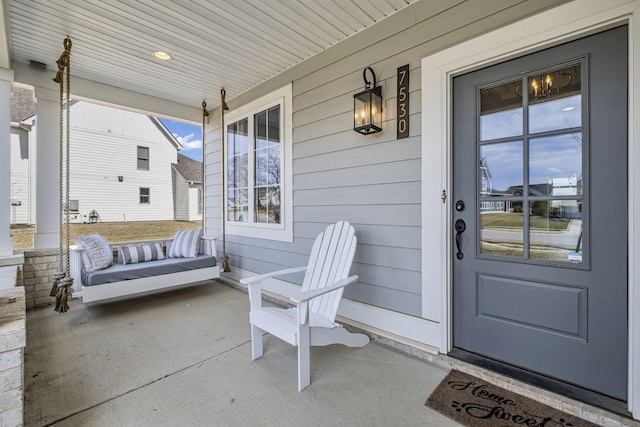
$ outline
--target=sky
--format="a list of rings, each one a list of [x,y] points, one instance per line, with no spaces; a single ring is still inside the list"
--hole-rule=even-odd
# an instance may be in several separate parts
[[[161,118],[160,120],[165,126],[176,138],[184,148],[179,153],[198,161],[202,161],[202,127],[200,126]]]
[[[542,184],[549,183],[555,178],[581,177],[583,172],[582,155],[582,136],[580,132],[574,132],[545,136],[545,132],[580,128],[582,123],[581,95],[577,95],[530,105],[528,118],[530,135],[538,133],[544,136],[530,137],[528,155],[530,184]],[[481,146],[480,157],[486,159],[492,178],[492,187],[494,191],[505,191],[511,186],[523,186],[524,146],[523,140],[500,141],[501,138],[511,138],[523,135],[523,108],[515,108],[481,116],[480,127],[480,140],[490,142]]]

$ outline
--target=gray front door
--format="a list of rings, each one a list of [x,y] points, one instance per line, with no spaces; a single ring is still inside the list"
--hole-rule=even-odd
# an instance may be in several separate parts
[[[453,347],[490,360],[626,401],[627,393],[627,27],[620,27],[457,77],[453,81],[453,220],[457,229],[452,230],[453,296]]]

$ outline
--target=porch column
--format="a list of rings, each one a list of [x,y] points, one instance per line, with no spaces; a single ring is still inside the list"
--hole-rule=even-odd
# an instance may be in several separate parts
[[[59,193],[59,93],[53,90],[35,86],[36,108],[36,140],[35,161],[36,200],[34,249],[55,248],[59,247],[59,222],[60,218]]]
[[[8,69],[0,68],[0,107],[0,126],[0,256],[9,255],[13,255],[13,243],[10,233],[10,201],[11,195],[10,191],[11,183],[11,135],[10,108],[11,86],[13,79],[13,71]]]

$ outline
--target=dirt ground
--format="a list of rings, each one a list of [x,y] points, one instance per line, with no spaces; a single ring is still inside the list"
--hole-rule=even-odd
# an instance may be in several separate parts
[[[74,239],[76,236],[98,234],[104,236],[108,242],[114,242],[131,241],[161,238],[169,238],[173,236],[177,230],[187,230],[197,228],[201,226],[201,222],[175,221],[144,221],[140,222],[100,222],[92,224],[70,224],[70,243],[75,244]],[[24,225],[20,224],[12,224],[10,234],[13,239],[13,245],[14,249],[30,248],[33,247],[33,236],[35,232],[35,226]]]

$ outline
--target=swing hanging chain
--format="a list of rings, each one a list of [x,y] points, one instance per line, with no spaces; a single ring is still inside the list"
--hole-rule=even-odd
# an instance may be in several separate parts
[[[201,182],[202,180],[201,205],[202,206],[201,213],[201,217],[203,233],[206,235],[205,218],[205,203],[206,199],[205,194],[206,187],[205,183],[206,179],[205,170],[205,150],[206,146],[205,143],[206,123],[209,113],[206,108],[207,105],[205,99],[202,102],[202,166],[202,175]]]
[[[63,116],[62,112],[64,96],[64,88],[63,83],[64,79],[65,61],[66,49],[56,62],[58,66],[58,70],[53,81],[59,84],[59,106],[60,110],[59,117],[59,175],[59,212],[64,212],[63,199],[63,191],[64,187],[63,180],[63,160],[64,154],[62,141],[64,133],[63,124]],[[59,241],[59,270],[54,274],[54,278],[50,294],[51,297],[56,297],[58,293],[58,287],[61,279],[65,277],[64,271],[63,242],[63,218],[60,214],[59,221],[59,232],[60,236]]]
[[[221,154],[222,182],[221,180],[222,188],[222,232],[223,254],[221,258],[223,272],[231,272],[228,255],[226,253],[226,217],[225,208],[226,196],[225,173],[225,135],[224,112],[229,109],[225,99],[226,95],[226,91],[223,87],[220,92],[221,94]]]
[[[64,51],[56,62],[58,66],[58,71],[52,80],[60,85],[59,104],[60,109],[59,126],[59,195],[60,203],[59,232],[60,236],[59,255],[59,271],[55,274],[51,293],[56,299],[55,311],[62,313],[68,310],[68,300],[71,296],[73,280],[70,276],[70,266],[69,247],[70,241],[69,218],[70,197],[69,192],[70,171],[70,107],[71,101],[70,90],[70,56],[72,44],[72,40],[68,37],[63,41]]]

